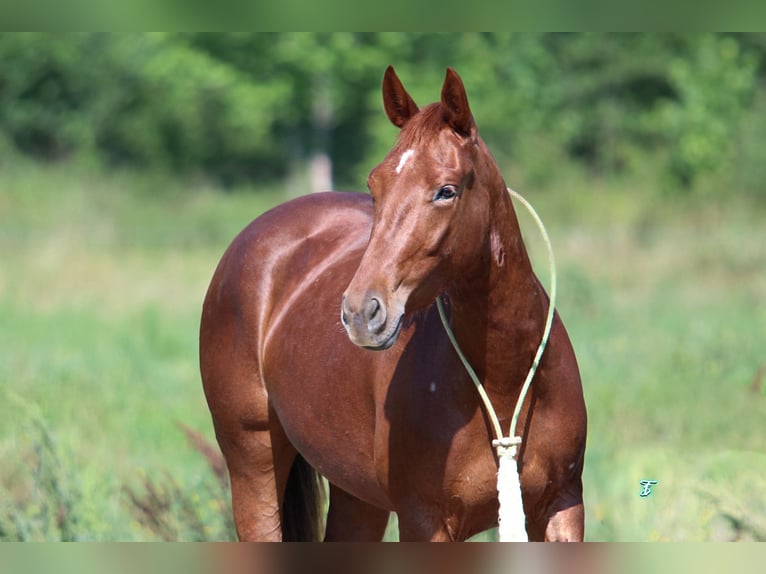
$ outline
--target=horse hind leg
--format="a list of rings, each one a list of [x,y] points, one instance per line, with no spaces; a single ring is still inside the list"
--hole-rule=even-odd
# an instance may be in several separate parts
[[[280,502],[295,454],[286,447],[281,448],[276,444],[269,429],[254,430],[241,428],[232,432],[217,432],[218,440],[227,463],[231,485],[232,506],[238,537],[241,541],[282,541],[281,512]]]
[[[275,413],[269,408],[267,396],[258,376],[253,377],[253,365],[246,369],[230,368],[236,361],[227,361],[227,368],[216,373],[212,368],[203,369],[203,379],[219,445],[224,455],[229,472],[234,520],[239,540],[246,541],[320,540],[318,508],[322,504],[316,472],[308,465],[289,442]]]
[[[239,540],[277,541],[282,539],[280,508],[280,502],[296,452],[284,436],[281,427],[270,412],[267,392],[260,378],[257,360],[249,350],[253,347],[238,338],[232,321],[225,321],[212,312],[204,312],[200,335],[200,366],[204,390],[215,428],[217,440],[225,458],[229,472],[234,519]]]

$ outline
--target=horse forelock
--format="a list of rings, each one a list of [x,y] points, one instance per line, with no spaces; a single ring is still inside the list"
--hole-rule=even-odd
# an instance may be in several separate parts
[[[402,129],[399,135],[397,147],[401,147],[404,149],[411,149],[421,146],[431,139],[443,129],[448,127],[442,115],[439,103],[432,103],[419,111],[416,115],[412,117]]]
[[[436,102],[423,108],[407,122],[400,132],[396,144],[390,152],[387,160],[398,175],[402,172],[405,164],[410,160],[415,153],[426,151],[433,142],[446,130],[453,131],[443,116],[440,103]]]

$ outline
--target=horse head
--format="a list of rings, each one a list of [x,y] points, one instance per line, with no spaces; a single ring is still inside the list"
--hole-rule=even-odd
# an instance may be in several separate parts
[[[397,142],[382,162],[370,172],[368,185],[373,202],[373,223],[369,243],[358,268],[342,299],[341,320],[352,342],[363,347],[376,350],[387,349],[396,342],[406,314],[429,306],[441,292],[460,279],[480,273],[486,258],[489,235],[492,195],[505,188],[497,166],[479,137],[463,83],[455,71],[448,67],[439,101],[420,110],[403,86],[393,69],[389,66],[383,80],[383,97],[385,110],[392,123],[401,129]]]

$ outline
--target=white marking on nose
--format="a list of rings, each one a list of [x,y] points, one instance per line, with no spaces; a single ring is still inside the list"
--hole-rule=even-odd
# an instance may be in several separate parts
[[[397,174],[400,174],[408,160],[414,155],[415,151],[412,149],[408,149],[403,153],[395,170]]]
[[[429,386],[429,390],[432,394],[433,393],[436,391],[436,384],[435,382],[431,382]]]

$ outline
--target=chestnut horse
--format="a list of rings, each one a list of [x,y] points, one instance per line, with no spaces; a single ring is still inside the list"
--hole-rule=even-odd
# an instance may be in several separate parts
[[[310,195],[286,203],[257,218],[236,237],[219,262],[205,299],[200,332],[201,374],[218,441],[229,468],[236,527],[240,540],[301,540],[319,536],[316,471],[329,481],[330,498],[325,530],[325,540],[381,540],[391,511],[398,513],[400,540],[462,540],[497,525],[496,456],[491,445],[492,429],[476,391],[446,335],[434,303],[438,296],[446,303],[457,340],[483,383],[506,429],[544,327],[549,298],[532,270],[503,177],[478,133],[461,79],[448,68],[440,101],[420,110],[389,66],[383,81],[384,108],[390,120],[401,129],[396,145],[368,177],[369,194],[327,193]],[[561,320],[556,316],[547,348],[521,412],[518,433],[524,438],[517,458],[529,540],[583,540],[584,523],[581,480],[586,436],[586,413],[575,355]]]

